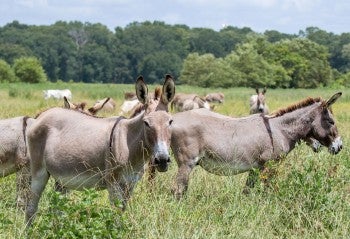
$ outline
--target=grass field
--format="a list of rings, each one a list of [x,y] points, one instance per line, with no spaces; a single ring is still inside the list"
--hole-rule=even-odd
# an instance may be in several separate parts
[[[270,168],[276,171],[276,175],[271,180],[269,188],[258,184],[248,196],[241,194],[247,173],[229,177],[222,177],[211,174],[198,167],[191,174],[188,195],[180,201],[174,199],[170,191],[177,168],[175,161],[167,173],[158,174],[153,190],[148,184],[145,177],[138,183],[125,213],[121,215],[110,207],[106,191],[89,190],[82,192],[71,192],[66,196],[53,192],[52,182],[47,186],[39,206],[39,212],[33,228],[30,232],[29,238],[250,238],[350,238],[350,162],[348,145],[350,141],[350,89],[342,89],[343,95],[333,107],[337,125],[343,140],[343,150],[337,155],[330,155],[325,148],[317,154],[304,144],[299,145],[281,162],[269,164]],[[62,106],[64,102],[43,99],[42,89],[69,88],[73,94],[73,102],[85,101],[90,105],[96,100],[109,96],[116,100],[118,107],[122,104],[124,91],[134,91],[134,85],[101,85],[53,83],[40,85],[6,84],[0,85],[0,118],[8,118],[23,115],[34,116],[42,110],[55,106]],[[15,207],[15,175],[0,179],[0,238],[25,238],[24,213]],[[246,88],[224,89],[207,89],[184,86],[177,86],[176,92],[195,92],[201,95],[219,90],[225,94],[225,103],[216,108],[217,112],[235,117],[244,116],[249,113],[249,97],[255,90]],[[294,90],[268,89],[266,96],[271,111],[301,100],[308,96],[327,98],[339,90],[332,89]],[[154,90],[152,84],[149,89]]]

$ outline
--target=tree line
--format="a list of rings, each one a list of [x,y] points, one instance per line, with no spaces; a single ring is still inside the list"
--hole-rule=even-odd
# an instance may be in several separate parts
[[[97,83],[134,83],[135,78],[141,74],[151,83],[160,83],[166,73],[173,74],[179,83],[207,87],[232,87],[241,86],[245,87],[312,88],[323,86],[350,86],[350,33],[334,34],[315,27],[310,27],[295,34],[286,34],[273,30],[257,33],[247,27],[240,28],[228,26],[218,31],[206,28],[190,28],[185,25],[171,25],[158,21],[132,22],[124,28],[116,27],[113,32],[101,24],[82,23],[78,21],[68,22],[60,21],[48,26],[40,26],[21,24],[17,20],[0,27],[0,81],[13,81],[20,80],[30,82],[53,81]]]

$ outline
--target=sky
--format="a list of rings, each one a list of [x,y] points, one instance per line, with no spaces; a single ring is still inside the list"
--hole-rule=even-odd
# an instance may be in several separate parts
[[[197,27],[210,28],[218,31],[226,26],[243,27],[250,27],[253,31],[261,33],[267,30],[276,30],[283,33],[296,34],[310,26],[338,34],[350,32],[350,0],[345,0],[0,0],[0,27],[15,20],[23,24],[34,25],[50,25],[58,21],[77,21],[93,23],[100,23],[106,26],[112,31],[117,27],[124,27],[133,22],[156,21],[161,21],[171,25],[176,24],[183,24],[192,28]]]

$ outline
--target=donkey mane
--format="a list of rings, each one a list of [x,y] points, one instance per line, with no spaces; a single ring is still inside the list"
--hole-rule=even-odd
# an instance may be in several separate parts
[[[314,98],[309,97],[299,102],[289,106],[285,108],[279,109],[276,111],[270,114],[270,117],[278,117],[296,110],[313,104],[319,102],[325,102],[320,98],[322,97],[318,97]]]
[[[130,117],[131,118],[132,118],[139,114],[144,110],[146,106],[144,104],[138,103],[140,104],[137,104],[133,112]],[[153,100],[160,100],[161,92],[162,94],[162,89],[160,87],[156,87],[153,98]]]

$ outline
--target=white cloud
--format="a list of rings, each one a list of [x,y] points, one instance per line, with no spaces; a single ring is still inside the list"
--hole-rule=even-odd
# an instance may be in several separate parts
[[[312,10],[311,9],[318,5],[322,6],[322,4],[320,4],[320,0],[284,0],[284,2],[282,6],[284,10],[291,10],[295,9],[300,12]]]

